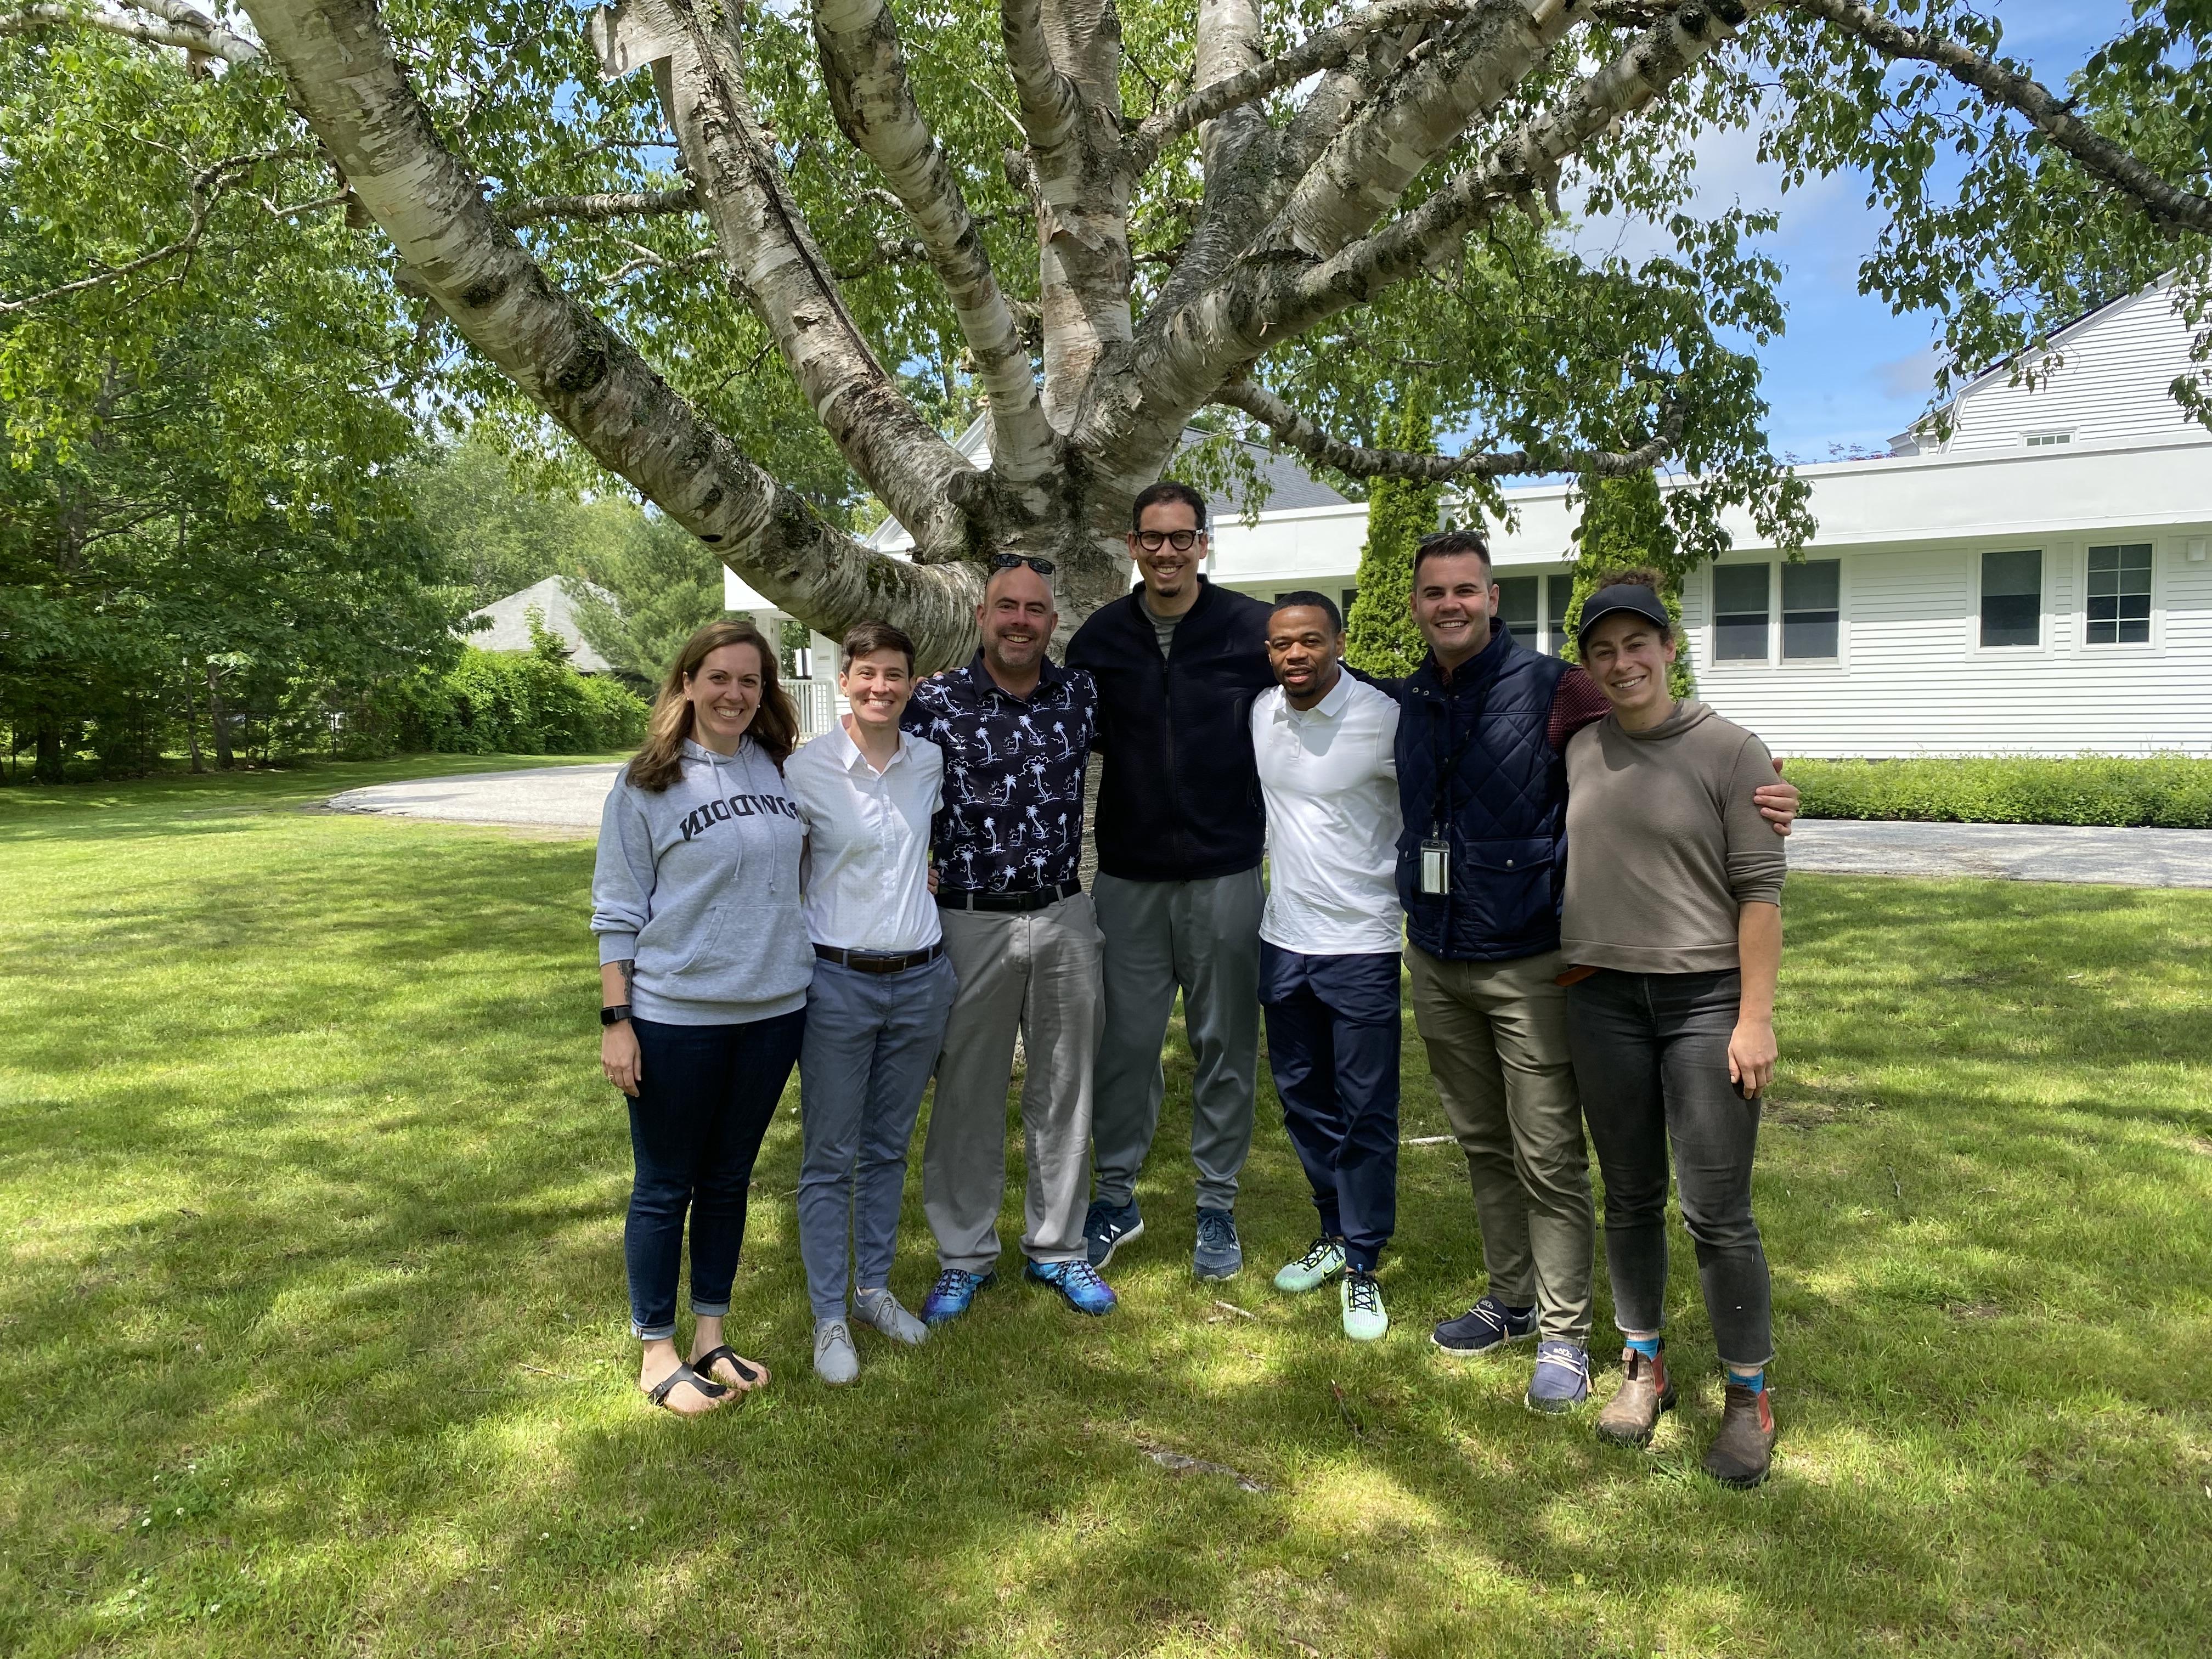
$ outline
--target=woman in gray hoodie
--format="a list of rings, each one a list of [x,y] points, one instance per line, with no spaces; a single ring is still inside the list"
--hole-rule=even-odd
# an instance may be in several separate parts
[[[805,824],[781,774],[798,738],[796,712],[778,684],[775,653],[750,622],[719,622],[698,630],[685,645],[658,693],[645,743],[611,791],[605,806],[592,894],[603,982],[603,1070],[629,1099],[635,1173],[624,1234],[634,1333],[644,1342],[640,1384],[653,1404],[685,1415],[706,1411],[767,1381],[766,1369],[734,1353],[721,1336],[745,1224],[747,1194],[755,1158],[801,1048],[813,958],[799,901]],[[694,1333],[689,1361],[678,1358],[676,1301],[686,1214],[690,1217]]]

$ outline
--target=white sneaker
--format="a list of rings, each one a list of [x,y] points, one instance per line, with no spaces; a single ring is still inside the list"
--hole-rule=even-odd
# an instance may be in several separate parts
[[[830,1318],[817,1321],[814,1344],[814,1370],[823,1382],[835,1386],[847,1385],[857,1378],[859,1369],[858,1358],[847,1322],[843,1319]]]

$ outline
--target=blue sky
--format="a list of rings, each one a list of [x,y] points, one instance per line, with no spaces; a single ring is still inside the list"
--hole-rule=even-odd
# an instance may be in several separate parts
[[[1817,181],[1783,197],[1770,170],[1759,167],[1747,140],[1731,137],[1700,155],[1700,194],[1716,204],[1740,197],[1747,205],[1778,208],[1784,222],[1765,246],[1786,270],[1782,294],[1789,307],[1787,333],[1761,351],[1774,448],[1807,461],[1826,459],[1832,445],[1881,447],[1925,410],[1932,385],[1934,319],[1923,314],[1893,315],[1881,299],[1858,294],[1856,268],[1879,232],[1880,218],[1866,206],[1864,181],[1846,176]],[[2125,0],[2002,0],[1992,8],[2005,24],[2007,49],[2053,87],[2128,21]]]

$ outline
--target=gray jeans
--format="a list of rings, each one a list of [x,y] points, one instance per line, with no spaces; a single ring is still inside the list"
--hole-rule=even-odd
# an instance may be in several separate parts
[[[981,1273],[994,1267],[1000,1250],[997,1224],[1005,1189],[1008,1090],[1018,1030],[1026,1055],[1021,1103],[1026,1171],[1023,1253],[1044,1264],[1083,1259],[1094,1060],[1099,1027],[1101,940],[1090,896],[1081,893],[1038,911],[1018,915],[945,909],[939,915],[959,988],[945,1030],[923,1160],[924,1205],[943,1267]]]
[[[800,1058],[803,1155],[797,1202],[800,1249],[816,1318],[844,1317],[848,1285],[848,1228],[858,1285],[866,1290],[889,1286],[910,1142],[924,1090],[940,1048],[957,982],[947,956],[899,973],[876,975],[817,959],[807,1005],[806,1031]]]
[[[1569,1045],[1566,993],[1554,981],[1565,965],[1558,951],[1503,962],[1449,962],[1409,946],[1413,1008],[1443,1107],[1467,1162],[1491,1293],[1510,1306],[1536,1306],[1540,1338],[1584,1345],[1593,1321],[1595,1224],[1582,1113]]]
[[[1155,1134],[1165,1091],[1162,1051],[1178,987],[1182,991],[1187,1035],[1195,1063],[1192,1090],[1192,1153],[1200,1208],[1232,1209],[1253,1134],[1259,1034],[1259,929],[1265,902],[1261,872],[1255,870],[1206,880],[1143,882],[1099,875],[1096,881],[1098,921],[1105,939],[1105,1027],[1098,1054],[1095,1135],[1097,1199],[1117,1206],[1128,1204]]]

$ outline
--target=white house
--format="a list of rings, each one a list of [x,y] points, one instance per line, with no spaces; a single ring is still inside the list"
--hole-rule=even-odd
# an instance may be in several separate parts
[[[1890,456],[1803,466],[1819,531],[1801,563],[1784,560],[1740,515],[1731,552],[1685,583],[1686,641],[1703,696],[1786,755],[1884,757],[1959,753],[2212,752],[2212,435],[2181,415],[2167,387],[2189,368],[2190,332],[2162,285],[2095,312],[2057,335],[2035,389],[2011,384],[2009,365],[1978,378],[1957,396],[1947,441],[1925,424],[1894,441]],[[1365,504],[1345,501],[1283,457],[1267,459],[1276,490],[1253,525],[1222,513],[1212,536],[1211,579],[1262,597],[1307,587],[1349,599],[1365,533]],[[1575,509],[1563,484],[1509,490],[1518,525],[1492,536],[1504,622],[1534,648],[1556,652],[1569,589]],[[768,609],[762,600],[732,579],[732,605]],[[906,544],[902,531],[886,524],[874,541],[890,551]]]

